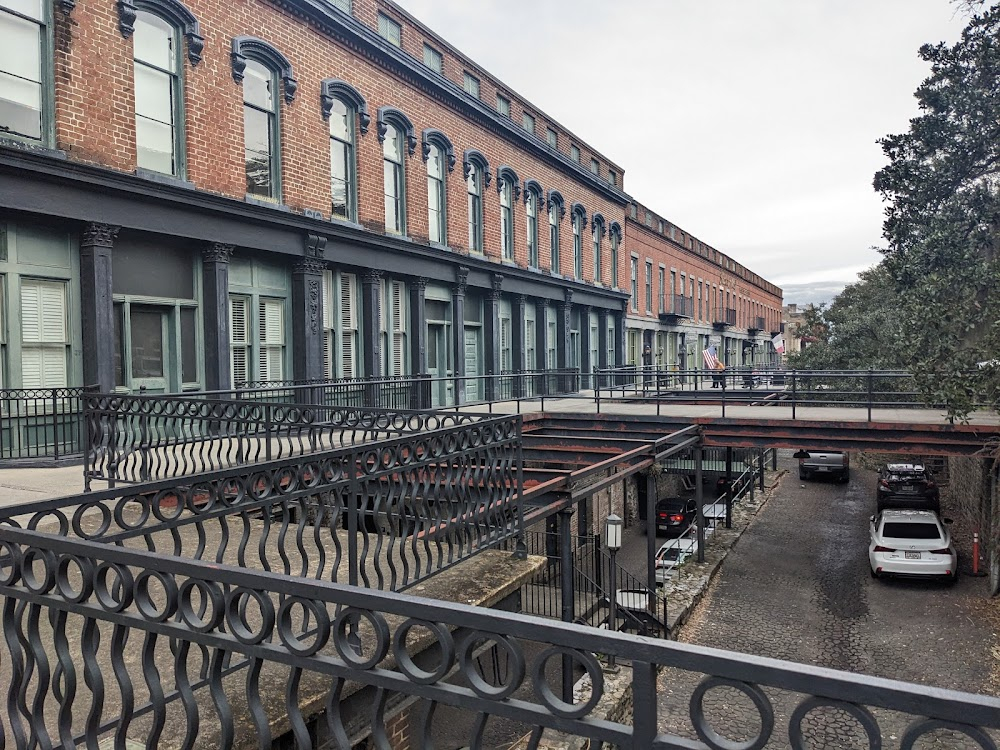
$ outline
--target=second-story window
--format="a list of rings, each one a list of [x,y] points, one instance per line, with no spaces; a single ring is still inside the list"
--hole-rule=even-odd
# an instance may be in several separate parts
[[[563,205],[561,201],[550,196],[548,212],[549,216],[551,267],[552,273],[561,273],[560,240],[560,221],[562,217]]]
[[[482,201],[485,169],[479,162],[469,161],[466,165],[466,173],[468,204],[468,242],[469,250],[473,252],[482,253],[484,245],[483,218],[483,205]]]
[[[377,18],[378,34],[395,46],[401,47],[401,27],[398,23],[380,12]]]
[[[397,127],[391,123],[387,123],[383,144],[384,200],[385,230],[390,233],[399,234],[405,233],[405,206],[403,162],[403,138]]]
[[[652,262],[647,261],[645,265],[645,296],[646,310],[647,314],[652,313]]]
[[[573,247],[573,268],[574,278],[578,280],[583,279],[583,261],[582,238],[584,228],[585,218],[584,214],[582,210],[574,210],[572,217]]]
[[[332,217],[351,221],[355,220],[355,167],[354,146],[355,116],[353,108],[338,99],[334,99],[329,118],[331,173]]]
[[[44,134],[44,114],[48,107],[45,81],[49,64],[49,36],[47,20],[51,5],[37,0],[0,0],[0,38],[3,42],[0,60],[0,132],[41,144]]]
[[[617,223],[613,223],[610,233],[611,256],[610,261],[611,286],[616,289],[618,288],[619,278],[619,252],[621,237],[621,231],[620,227]]]
[[[135,16],[133,41],[136,142],[138,167],[173,176],[183,176],[183,153],[181,103],[179,36],[178,30],[165,20],[149,12],[139,11]]]
[[[633,257],[631,260],[630,269],[630,281],[631,307],[633,311],[638,311],[638,259]]]
[[[441,148],[436,144],[430,143],[427,159],[427,166],[429,238],[431,242],[446,244],[446,200],[444,154]]]
[[[260,198],[275,200],[280,196],[279,179],[279,140],[277,82],[275,72],[256,60],[247,60],[243,83],[244,99],[244,127],[247,194]]]
[[[528,259],[528,265],[532,268],[537,268],[539,264],[538,241],[538,216],[539,194],[534,190],[528,188],[525,196],[526,214],[526,235]]]
[[[507,260],[514,260],[513,219],[513,186],[510,180],[506,178],[501,178],[499,186],[500,192],[501,222],[501,239],[503,258]]]
[[[594,280],[599,283],[603,283],[602,251],[601,246],[601,242],[603,230],[603,224],[595,220],[592,224],[593,259],[594,267]]]
[[[659,314],[666,312],[665,287],[665,269],[661,266],[658,271],[659,305]]]

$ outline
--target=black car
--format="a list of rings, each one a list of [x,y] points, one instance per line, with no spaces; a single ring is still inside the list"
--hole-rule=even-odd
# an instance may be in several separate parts
[[[696,501],[692,498],[673,497],[659,500],[656,505],[656,516],[655,521],[656,533],[663,533],[674,537],[683,535],[694,521],[697,513]]]
[[[877,510],[881,511],[886,508],[906,508],[910,509],[940,511],[940,497],[939,488],[923,465],[917,464],[888,464],[880,470],[877,491]]]

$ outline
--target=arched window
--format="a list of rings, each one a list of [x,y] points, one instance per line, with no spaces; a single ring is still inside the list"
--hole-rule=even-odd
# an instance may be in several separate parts
[[[357,220],[357,169],[355,136],[358,123],[362,134],[366,133],[370,119],[365,100],[355,89],[345,82],[337,79],[325,79],[321,86],[321,104],[323,117],[329,121],[331,178],[331,217],[352,222]]]
[[[582,239],[586,224],[586,216],[585,209],[579,204],[574,204],[571,212],[572,218],[573,246],[573,271],[575,279],[580,280],[583,278],[583,260]]]
[[[602,252],[601,241],[605,232],[605,221],[603,215],[596,213],[592,218],[593,259],[594,265],[594,280],[598,283],[603,283],[603,275]]]
[[[428,205],[428,237],[431,242],[447,245],[447,205],[446,174],[452,171],[455,161],[452,144],[442,132],[435,130],[424,130],[422,151],[427,167]]]
[[[164,18],[147,11],[140,10],[136,13],[133,39],[136,145],[138,167],[173,176],[184,177],[181,74],[182,64],[178,29]]]
[[[463,160],[463,167],[467,184],[468,204],[469,250],[473,252],[482,253],[484,246],[483,192],[484,186],[489,187],[490,173],[488,162],[482,154],[475,150],[466,150]]]
[[[550,257],[550,269],[552,273],[561,273],[560,242],[560,223],[565,213],[565,204],[561,194],[553,190],[549,192],[547,201],[549,221]]]
[[[252,37],[243,36],[232,39],[231,61],[234,80],[243,85],[244,99],[244,130],[247,195],[270,200],[279,200],[281,195],[280,182],[280,135],[278,77],[282,79],[285,101],[290,103],[294,98],[297,87],[289,60],[268,42]]]
[[[383,151],[384,203],[385,231],[394,234],[406,234],[405,170],[404,139],[406,151],[411,155],[415,149],[415,138],[412,124],[403,113],[392,108],[383,107],[379,109],[378,126],[379,138],[382,143]]]
[[[613,222],[610,229],[610,243],[611,247],[610,260],[611,286],[616,289],[619,287],[619,253],[621,238],[621,227],[619,223]]]
[[[526,217],[526,235],[528,264],[529,268],[538,268],[539,264],[538,239],[538,212],[541,201],[542,189],[538,182],[534,180],[526,180],[524,189]]]
[[[501,246],[503,259],[514,261],[514,215],[513,206],[520,193],[520,187],[518,177],[510,167],[503,166],[497,169],[497,190],[500,197],[501,221]]]

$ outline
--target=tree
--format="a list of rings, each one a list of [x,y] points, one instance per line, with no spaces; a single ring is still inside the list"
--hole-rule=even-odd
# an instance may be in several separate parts
[[[898,339],[894,347],[905,359],[927,401],[946,404],[952,416],[964,417],[975,407],[975,394],[984,392],[996,407],[1000,393],[1000,368],[979,368],[976,363],[996,360],[1000,351],[1000,264],[996,247],[1000,237],[1000,3],[965,3],[972,17],[956,45],[924,45],[918,54],[931,65],[931,74],[915,92],[922,113],[911,121],[908,133],[888,136],[880,141],[889,163],[875,176],[874,187],[888,203],[883,230],[889,245],[882,266],[889,279],[899,310]]]

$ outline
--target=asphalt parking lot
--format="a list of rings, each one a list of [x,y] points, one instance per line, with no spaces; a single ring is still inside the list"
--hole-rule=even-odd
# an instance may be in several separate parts
[[[795,461],[787,454],[778,465],[790,471],[729,555],[704,599],[679,635],[678,640],[735,651],[972,692],[990,692],[991,673],[999,669],[996,634],[982,614],[988,592],[985,579],[963,575],[954,587],[931,581],[872,580],[867,557],[869,515],[874,514],[876,473],[853,468],[850,484],[798,481]],[[693,738],[687,703],[699,676],[668,669],[660,678],[660,721],[662,730]],[[717,728],[732,740],[752,738],[757,712],[734,692],[715,704],[721,711]],[[814,747],[854,747],[861,738],[856,721],[840,716],[817,722],[811,729]],[[803,696],[773,693],[776,718],[775,734],[767,747],[787,747],[787,718]],[[887,740],[899,737],[906,720],[902,715],[875,712]],[[920,747],[965,748],[960,738],[943,736]]]

